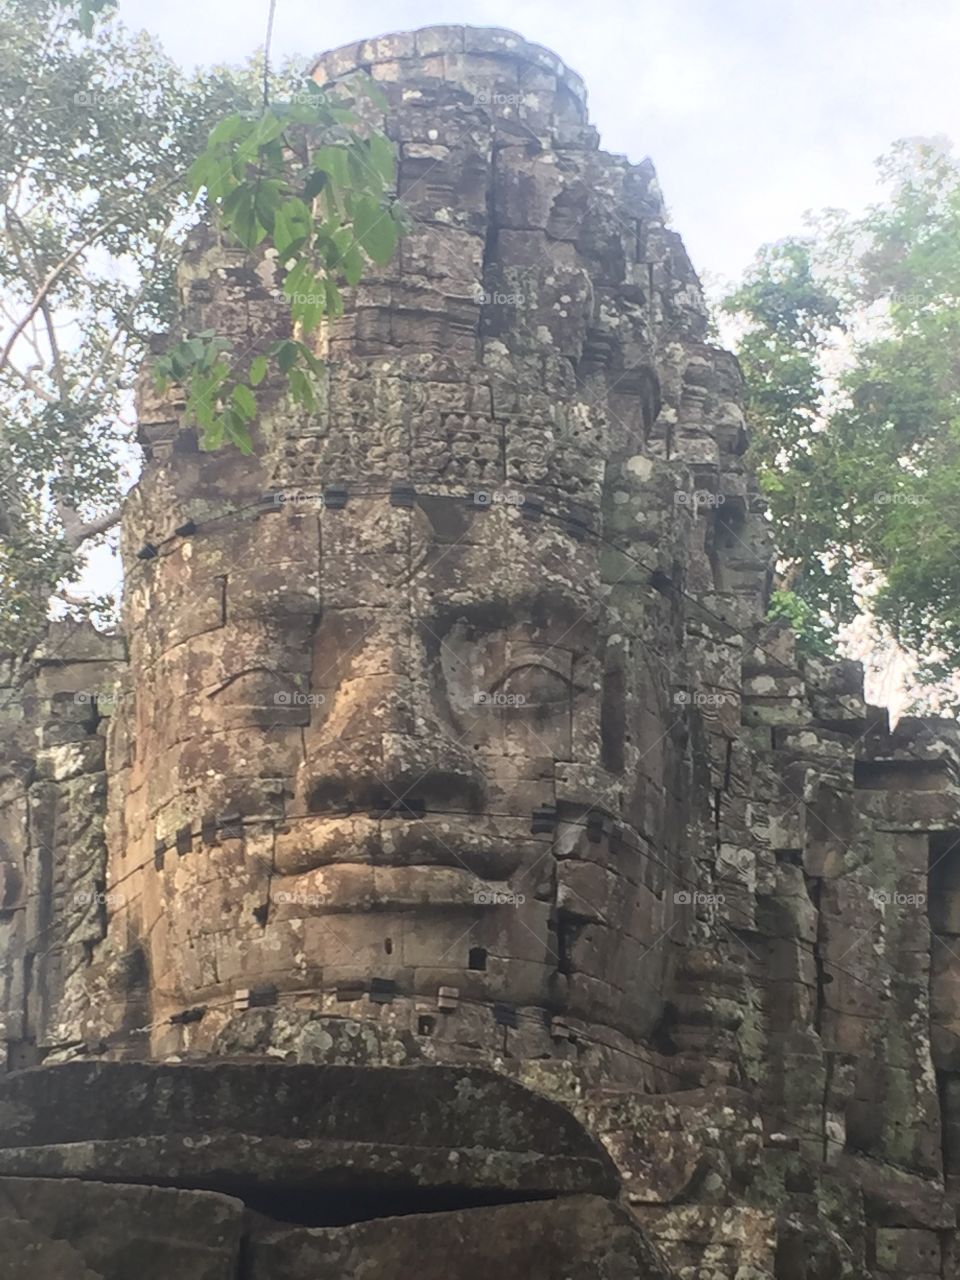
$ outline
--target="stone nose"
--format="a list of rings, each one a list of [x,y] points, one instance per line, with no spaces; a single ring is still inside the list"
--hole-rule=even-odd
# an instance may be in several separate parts
[[[485,788],[471,751],[460,742],[452,722],[445,713],[445,695],[418,640],[406,630],[378,630],[336,664],[322,691],[322,701],[304,734],[303,786],[299,789],[307,808],[315,812],[330,810],[417,812],[463,810],[477,811],[483,808]]]

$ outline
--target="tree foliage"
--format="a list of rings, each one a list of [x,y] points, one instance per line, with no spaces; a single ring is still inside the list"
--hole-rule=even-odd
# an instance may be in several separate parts
[[[302,338],[307,337],[326,314],[337,316],[344,310],[338,282],[357,285],[368,258],[381,266],[392,258],[403,221],[398,205],[390,199],[396,176],[394,147],[381,133],[363,131],[349,100],[331,98],[310,80],[305,91],[292,101],[268,103],[259,111],[231,114],[217,124],[188,176],[192,198],[204,192],[222,226],[241,245],[252,251],[265,242],[275,249],[283,271],[283,290],[298,337],[279,341],[239,365],[230,343],[211,332],[186,336],[157,365],[158,382],[185,381],[188,387],[187,412],[200,426],[203,448],[218,448],[226,441],[248,453],[252,448],[249,425],[258,412],[256,389],[273,360],[287,379],[292,397],[310,410],[316,403],[311,375],[317,372],[317,359]],[[358,77],[353,90],[383,107],[375,85]]]
[[[187,77],[148,36],[130,34],[115,20],[113,0],[0,0],[0,465],[0,650],[21,651],[45,618],[53,591],[70,600],[88,548],[116,524],[122,492],[136,466],[130,391],[152,335],[177,330],[174,273],[184,235],[206,208],[245,247],[274,246],[286,268],[284,285],[291,308],[291,337],[240,367],[229,342],[215,333],[179,334],[161,364],[159,374],[183,383],[207,448],[229,440],[247,450],[258,385],[274,361],[297,397],[310,404],[315,360],[305,340],[323,312],[340,307],[338,281],[355,282],[366,256],[382,262],[392,253],[401,222],[391,198],[393,150],[374,128],[362,125],[351,100],[331,101],[289,69],[271,77],[262,60],[237,71],[221,69]]]
[[[960,667],[960,171],[948,152],[934,143],[902,142],[880,165],[888,196],[857,219],[833,212],[814,222],[811,236],[765,247],[740,286],[722,305],[742,326],[739,354],[747,381],[754,454],[782,558],[779,589],[806,608],[807,630],[816,623],[820,642],[864,609],[916,657],[924,678],[941,680]]]

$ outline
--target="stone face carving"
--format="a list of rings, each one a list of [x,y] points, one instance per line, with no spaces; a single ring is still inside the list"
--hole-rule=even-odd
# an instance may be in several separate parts
[[[708,808],[708,789],[697,791],[676,697],[689,687],[681,636],[690,568],[714,577],[729,556],[706,547],[720,502],[739,539],[747,522],[737,375],[730,358],[703,345],[704,309],[682,250],[666,231],[653,171],[597,151],[575,78],[512,37],[476,50],[453,28],[450,49],[374,63],[400,159],[398,190],[413,223],[396,260],[354,289],[345,314],[320,336],[328,371],[322,411],[299,417],[275,393],[262,419],[255,463],[199,454],[167,404],[144,403],[145,474],[124,520],[130,672],[110,750],[116,820],[107,881],[125,888],[110,918],[104,957],[141,953],[153,1054],[263,1046],[266,1022],[318,1019],[364,1009],[376,983],[381,1026],[392,1033],[431,1026],[439,1057],[496,1053],[515,1029],[536,1054],[567,1056],[573,1027],[633,1077],[629,1052],[663,1017],[671,935],[683,914],[664,884],[689,858],[690,807]],[[184,267],[184,311],[254,345],[279,324],[274,263],[251,263],[202,236]],[[125,996],[117,990],[77,1033],[117,1043]],[[729,423],[723,447],[701,423],[707,406]],[[757,590],[731,594],[746,618],[760,601]],[[317,65],[319,81],[341,74],[342,53]],[[244,1004],[269,1000],[279,1014],[246,1016]],[[436,1018],[441,989],[458,1005]]]
[[[363,42],[318,60],[322,85],[365,69],[382,85],[410,227],[394,262],[363,279],[316,341],[326,369],[318,412],[291,411],[280,386],[265,385],[254,458],[199,452],[175,397],[157,399],[146,377],[139,407],[146,468],[124,511],[125,641],[57,626],[31,660],[2,669],[4,766],[0,778],[0,1012],[10,1068],[44,1065],[0,1087],[0,1189],[11,1234],[59,1267],[111,1277],[121,1263],[83,1225],[102,1178],[169,1182],[207,1200],[196,1207],[212,1275],[235,1276],[237,1232],[252,1279],[339,1274],[386,1277],[472,1251],[459,1276],[489,1271],[491,1232],[501,1233],[503,1275],[711,1278],[958,1277],[954,1234],[960,1092],[959,961],[960,744],[950,724],[904,720],[892,734],[882,713],[865,706],[858,667],[797,662],[790,630],[763,625],[770,556],[745,452],[740,376],[734,358],[709,344],[699,283],[665,214],[652,166],[601,152],[579,81],[554,55],[507,32],[442,27]],[[284,333],[275,262],[237,252],[203,229],[191,241],[180,276],[185,319],[253,349]],[[559,1102],[553,1137],[528,1093],[485,1138],[442,1126],[429,1160],[406,1159],[431,1099],[501,1106],[474,1068],[490,1067]],[[370,1131],[349,1106],[318,1124],[310,1104],[335,1082],[368,1103],[394,1142],[364,1166],[370,1214],[319,1220],[315,1193],[341,1194]],[[581,1126],[607,1149],[622,1178],[559,1176]],[[70,1091],[105,1100],[112,1090],[139,1098],[136,1123],[119,1107],[110,1133],[76,1121]],[[307,1157],[290,1147],[290,1118],[250,1057],[281,1059]],[[64,1228],[25,1210],[24,1179],[55,1178]],[[262,1116],[253,1168],[231,1148],[239,1103]],[[130,1231],[165,1221],[172,1204],[129,1187]],[[40,1086],[55,1102],[42,1135],[22,1119]],[[414,1168],[415,1204],[391,1202],[404,1161]],[[391,1120],[379,1075],[413,1091]],[[222,1175],[239,1160],[267,1200]],[[472,1181],[477,1150],[491,1148],[486,1184]]]

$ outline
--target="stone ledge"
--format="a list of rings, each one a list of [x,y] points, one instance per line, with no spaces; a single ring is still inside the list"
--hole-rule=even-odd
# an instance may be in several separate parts
[[[21,1176],[140,1179],[217,1190],[256,1186],[423,1189],[446,1187],[535,1197],[577,1193],[615,1195],[619,1182],[611,1159],[565,1108],[490,1070],[440,1067],[352,1067],[213,1061],[205,1064],[65,1063],[18,1072],[0,1081],[0,1173]]]

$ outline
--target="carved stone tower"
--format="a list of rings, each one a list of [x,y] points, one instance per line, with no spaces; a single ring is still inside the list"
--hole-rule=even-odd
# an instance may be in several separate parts
[[[111,738],[108,891],[123,888],[110,913],[105,952],[115,959],[93,1037],[153,1055],[280,1049],[338,1058],[344,1017],[359,1017],[386,1060],[577,1056],[632,1079],[635,1049],[663,1022],[671,949],[694,916],[672,891],[694,876],[692,852],[705,838],[727,755],[695,770],[685,698],[717,688],[718,728],[739,718],[727,639],[714,654],[683,639],[692,624],[741,629],[759,616],[766,564],[747,497],[738,375],[732,358],[705,345],[703,300],[678,238],[666,230],[653,169],[599,152],[579,81],[550,54],[509,35],[441,28],[338,52],[316,66],[321,83],[369,67],[391,102],[386,124],[399,149],[399,196],[412,223],[394,262],[350,291],[346,313],[320,337],[327,373],[321,412],[293,412],[277,393],[259,424],[255,461],[201,453],[169,403],[144,405],[141,421],[149,461],[124,521],[130,675]],[[260,344],[279,324],[273,265],[200,238],[185,265],[182,296],[189,326],[226,332],[243,346]],[[151,1025],[149,1041],[123,1036],[130,1023]],[[146,992],[123,983],[145,974]]]
[[[796,662],[790,630],[763,624],[771,553],[745,454],[741,380],[735,359],[709,343],[701,288],[665,212],[652,166],[601,152],[579,79],[551,53],[508,32],[440,27],[363,42],[321,57],[313,74],[323,86],[365,70],[383,88],[409,228],[392,263],[364,277],[316,339],[325,370],[319,411],[292,410],[281,385],[265,386],[253,457],[201,451],[175,397],[140,396],[145,470],[124,511],[124,641],[63,627],[9,677],[8,768],[0,795],[1,1002],[10,1068],[0,1101],[0,1183],[78,1175],[95,1212],[98,1179],[122,1180],[131,1221],[156,1227],[194,1206],[197,1252],[220,1250],[223,1280],[422,1274],[563,1277],[722,1277],[730,1280],[954,1277],[960,1017],[952,944],[960,933],[960,751],[948,725],[907,721],[891,736],[882,713],[864,706],[859,668]],[[213,329],[252,351],[285,334],[276,261],[230,247],[205,228],[193,237],[180,275],[186,328]],[[57,1228],[57,1204],[30,1222],[112,1280],[113,1255]],[[188,1200],[140,1202],[141,1182]],[[209,1243],[213,1198],[230,1226]],[[27,1193],[9,1188],[20,1221]]]

